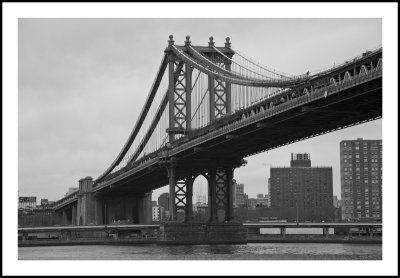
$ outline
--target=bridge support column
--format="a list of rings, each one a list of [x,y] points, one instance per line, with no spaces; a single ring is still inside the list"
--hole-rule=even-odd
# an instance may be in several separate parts
[[[77,206],[72,206],[72,225],[75,225],[73,226],[77,225]]]
[[[230,222],[234,220],[233,198],[233,170],[234,172],[233,168],[227,168],[226,171],[227,179],[226,183],[227,189],[227,198],[226,211],[225,220],[226,222]]]
[[[175,203],[175,197],[176,199],[175,192],[176,182],[175,171],[175,167],[172,165],[168,167],[169,187],[169,221],[176,221],[177,219],[177,211]]]
[[[151,200],[152,192],[150,192],[144,194],[138,198],[137,203],[138,201],[138,220],[139,224],[151,224],[152,222],[152,204]]]
[[[186,189],[186,195],[185,214],[185,222],[189,222],[189,221],[193,220],[193,204],[192,200],[193,194],[193,184],[194,180],[192,178],[188,178],[185,183]]]
[[[209,175],[209,188],[208,193],[209,191],[209,198],[208,196],[209,202],[209,209],[210,213],[209,220],[208,222],[212,223],[213,222],[217,222],[218,218],[217,213],[216,191],[216,170],[212,169],[211,168]]]
[[[168,221],[175,222],[175,221],[188,222],[193,219],[193,201],[192,203],[194,177],[190,174],[185,177],[177,177],[176,169],[176,165],[171,164],[167,168],[169,180],[169,217]],[[184,218],[182,213],[184,210]]]
[[[229,166],[224,166],[218,167],[209,171],[209,203],[210,215],[209,222],[232,222],[234,219],[233,212],[234,214],[233,205],[233,174],[234,168]]]
[[[100,197],[95,197],[95,224],[98,225],[106,224],[107,223],[103,223],[103,203]]]
[[[63,210],[62,213],[62,225],[67,225],[67,214],[66,210]]]
[[[134,223],[134,211],[135,199],[131,197],[126,199],[125,200],[125,218],[126,222],[130,224],[130,223]],[[144,208],[147,209],[147,207]]]

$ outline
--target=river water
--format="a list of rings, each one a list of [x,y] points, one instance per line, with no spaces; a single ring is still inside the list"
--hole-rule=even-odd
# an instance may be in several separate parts
[[[250,243],[246,245],[174,245],[166,246],[153,244],[145,245],[130,245],[126,246],[114,245],[61,246],[39,247],[18,247],[18,256],[19,260],[382,260],[382,244],[369,244],[331,243],[327,244],[319,243]]]

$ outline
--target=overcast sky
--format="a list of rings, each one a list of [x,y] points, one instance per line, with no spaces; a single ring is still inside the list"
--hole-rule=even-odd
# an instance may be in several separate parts
[[[60,199],[70,187],[77,187],[79,178],[90,176],[97,178],[113,161],[126,141],[139,115],[154,79],[170,34],[174,34],[175,44],[183,44],[186,35],[191,35],[192,45],[206,45],[211,34],[217,46],[223,46],[225,37],[230,36],[233,49],[237,49],[262,64],[286,73],[299,74],[327,67],[346,60],[382,44],[382,19],[19,19],[18,45],[18,160],[19,196],[35,196],[52,200]],[[361,138],[368,139],[382,139],[382,123],[380,119],[372,122],[317,137],[247,158],[248,164],[235,171],[235,180],[245,184],[245,192],[252,198],[258,193],[266,194],[270,166],[289,166],[291,152],[310,152],[313,166],[333,166],[333,193],[340,198],[339,141]],[[168,191],[166,187],[153,192],[153,199],[157,199],[159,193]]]

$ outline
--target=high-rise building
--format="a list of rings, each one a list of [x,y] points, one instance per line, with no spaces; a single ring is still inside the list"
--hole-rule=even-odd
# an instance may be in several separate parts
[[[363,137],[356,140],[345,140],[340,142],[340,158],[341,180],[342,220],[349,221],[362,218],[373,218],[382,219],[382,140],[363,140]]]
[[[164,216],[163,218],[164,212],[164,208],[161,206],[153,206],[152,209],[152,220],[155,221],[160,221],[164,220]]]
[[[165,210],[169,210],[169,193],[163,193],[159,196],[158,201],[158,205],[164,207]]]
[[[268,207],[271,207],[271,191],[270,178],[268,178],[268,192],[267,197],[268,203]]]
[[[244,190],[244,184],[239,184],[235,181],[237,180],[233,180],[233,207],[240,207],[245,205]]]
[[[333,220],[333,190],[332,167],[311,167],[310,154],[291,154],[290,167],[270,167],[269,193],[271,202],[271,208],[275,210],[281,218],[289,220],[310,221]]]
[[[169,216],[169,193],[163,193],[159,196],[158,201],[158,206],[163,207],[162,216],[161,214],[161,219],[167,219]]]

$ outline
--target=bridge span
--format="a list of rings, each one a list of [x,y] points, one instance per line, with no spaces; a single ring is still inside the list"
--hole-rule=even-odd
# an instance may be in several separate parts
[[[79,191],[56,202],[54,209],[66,215],[64,224],[84,225],[93,224],[97,225],[112,224],[116,219],[138,224],[151,224],[151,191],[169,184],[169,220],[176,223],[178,211],[184,212],[184,219],[188,224],[192,219],[193,182],[198,175],[203,175],[208,181],[209,223],[233,223],[233,201],[232,182],[234,170],[246,164],[245,158],[252,155],[298,141],[369,121],[382,118],[382,48],[366,52],[332,68],[313,74],[307,73],[296,76],[277,72],[259,64],[232,49],[230,39],[226,38],[225,47],[216,47],[212,37],[207,46],[192,46],[189,35],[183,45],[176,45],[171,35],[162,61],[143,109],[126,143],[114,161],[96,180],[87,177],[79,181]],[[167,91],[160,90],[162,82],[168,85]],[[320,228],[328,225],[320,223]]]

